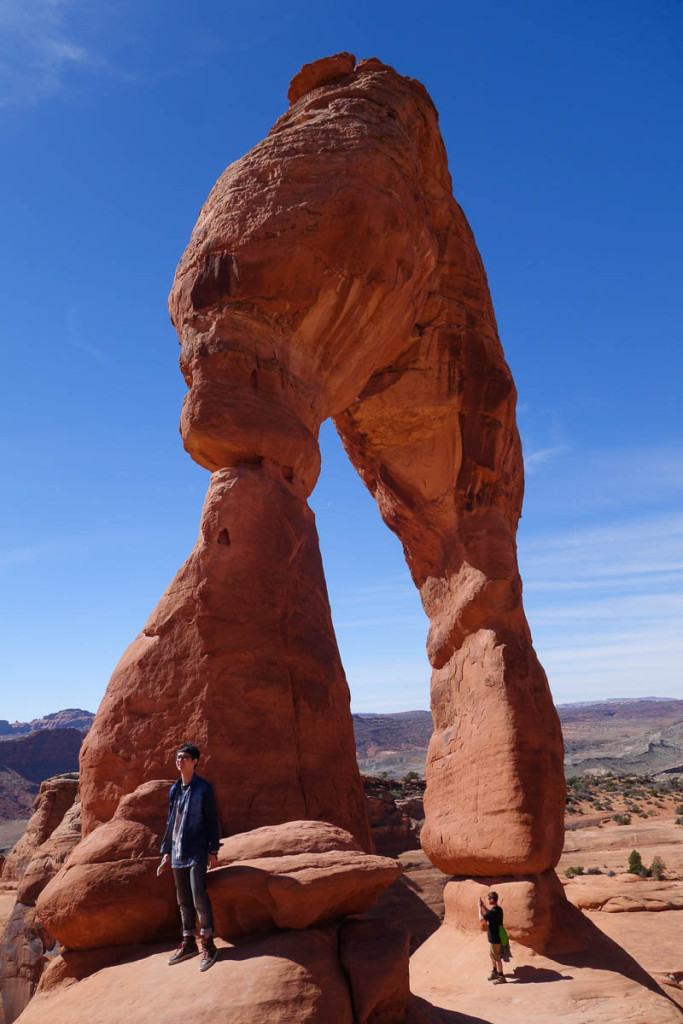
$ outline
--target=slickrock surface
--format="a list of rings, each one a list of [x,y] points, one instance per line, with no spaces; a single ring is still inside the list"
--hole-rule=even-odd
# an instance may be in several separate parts
[[[48,988],[54,980],[50,975],[65,971],[62,963],[55,963],[44,977],[41,989],[20,1017],[20,1024],[119,1024],[178,1024],[184,1020],[196,1024],[214,1024],[225,1019],[228,1006],[230,1024],[254,1024],[258,1021],[304,1022],[314,1024],[354,1024],[348,981],[338,958],[338,935],[335,929],[327,931],[286,932],[232,947],[218,942],[222,954],[207,977],[199,972],[196,958],[170,968],[167,963],[172,947],[149,948],[127,963],[103,967],[79,982]]]
[[[509,983],[495,986],[486,980],[490,967],[486,933],[468,934],[452,926],[443,925],[411,958],[411,991],[444,1011],[442,1024],[527,1024],[556,1021],[571,1024],[681,1024],[681,1011],[639,964],[587,921],[587,929],[582,938],[584,947],[581,952],[552,957],[540,955],[511,939],[513,958],[504,968]]]
[[[20,1018],[20,1024],[114,1024],[178,1024],[182,1021],[204,1024],[225,1020],[228,1007],[230,1024],[253,1024],[260,1021],[287,1024],[396,1024],[404,1019],[408,995],[407,935],[399,925],[386,929],[377,922],[357,919],[337,927],[283,932],[249,939],[232,946],[218,939],[220,955],[208,978],[199,972],[196,958],[170,968],[166,963],[172,947],[140,947],[121,951],[101,950],[85,954],[67,953],[56,960],[44,974],[39,991]]]
[[[598,867],[604,871],[624,872],[627,868],[630,851],[635,848],[640,852],[644,864],[649,865],[656,854],[663,858],[669,870],[683,875],[683,827],[675,824],[675,818],[654,818],[648,821],[635,820],[629,825],[620,826],[612,821],[605,823],[601,828],[591,827],[567,831],[562,857],[557,869],[561,875],[571,866]]]
[[[608,913],[617,913],[646,911],[651,912],[683,909],[683,880],[657,880],[627,873],[622,873],[611,878],[606,876],[580,876],[564,883],[565,893],[570,902],[582,910],[598,910]]]

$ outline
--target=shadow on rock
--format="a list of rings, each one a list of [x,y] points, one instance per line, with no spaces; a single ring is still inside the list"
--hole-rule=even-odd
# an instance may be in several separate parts
[[[412,994],[404,1024],[492,1024],[488,1018],[478,1017],[452,1010],[437,1007],[421,997]]]
[[[416,891],[414,883],[404,875],[399,878],[381,894],[377,901],[365,914],[366,918],[380,919],[388,922],[400,921],[410,930],[410,952],[411,956],[442,924],[441,917],[426,903],[424,898]]]
[[[564,975],[557,971],[547,968],[539,968],[528,965],[522,965],[514,969],[511,974],[507,974],[508,980],[517,983],[542,983],[566,980],[573,980],[573,976],[569,975]]]
[[[576,968],[596,968],[618,973],[662,996],[672,1003],[677,1004],[645,969],[616,942],[604,933],[576,907],[568,903],[562,907],[561,926],[563,934],[572,933],[574,942],[581,947],[575,951],[561,952],[550,951],[546,955],[557,963]]]

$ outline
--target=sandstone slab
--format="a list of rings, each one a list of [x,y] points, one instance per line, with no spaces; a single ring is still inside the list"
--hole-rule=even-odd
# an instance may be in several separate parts
[[[254,1024],[257,1020],[286,1024],[353,1024],[348,982],[338,960],[338,936],[335,929],[280,933],[234,947],[218,941],[220,956],[208,977],[200,973],[195,959],[171,968],[166,963],[172,948],[151,947],[144,956],[101,968],[77,981],[65,975],[59,963],[55,965],[62,981],[53,986],[47,971],[44,984],[20,1017],[20,1024],[96,1024],[177,1024],[186,1020],[196,1024],[214,1024],[229,1015],[230,1024]]]
[[[529,1024],[535,1022],[559,1021],[563,1024],[663,1024],[680,1024],[681,1012],[657,983],[635,960],[589,922],[581,952],[557,956],[541,955],[528,947],[512,942],[513,960],[504,967],[509,983],[494,987],[486,980],[490,967],[486,934],[468,934],[453,926],[444,925],[411,957],[411,991],[431,1005],[444,1011],[442,1021],[467,1022],[484,1020],[489,1024]]]
[[[599,876],[580,876],[564,883],[565,894],[571,903],[583,910],[598,910],[608,913],[639,912],[659,912],[667,910],[683,910],[683,881],[679,880],[658,881],[626,873],[617,875],[611,878],[605,875]]]

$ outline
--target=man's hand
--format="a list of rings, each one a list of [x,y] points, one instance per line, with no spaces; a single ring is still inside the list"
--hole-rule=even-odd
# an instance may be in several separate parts
[[[159,876],[165,871],[168,866],[169,858],[166,853],[162,858],[162,859],[157,869],[157,876]]]
[[[208,859],[207,866],[209,870],[218,866],[218,856],[214,853],[208,853]]]

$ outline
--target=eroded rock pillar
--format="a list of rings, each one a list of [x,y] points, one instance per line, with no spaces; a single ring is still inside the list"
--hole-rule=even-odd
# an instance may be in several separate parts
[[[213,472],[195,549],[168,589],[140,635],[124,655],[112,679],[82,753],[82,793],[87,831],[113,815],[121,795],[132,791],[141,780],[169,777],[174,749],[188,738],[204,751],[200,769],[214,784],[223,835],[290,820],[313,818],[331,822],[350,830],[366,849],[370,842],[355,754],[347,687],[334,635],[313,513],[307,505],[302,475],[317,476],[317,444],[309,433],[303,457],[296,442],[287,453],[288,466],[262,456],[264,442],[257,432],[249,461]],[[182,425],[189,432],[206,423],[186,406]],[[248,455],[249,430],[241,420],[238,440]],[[221,436],[221,419],[212,423],[215,438]],[[249,384],[246,399],[257,405]],[[266,401],[260,423],[268,423]]]

